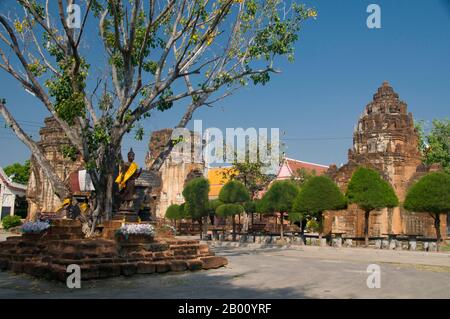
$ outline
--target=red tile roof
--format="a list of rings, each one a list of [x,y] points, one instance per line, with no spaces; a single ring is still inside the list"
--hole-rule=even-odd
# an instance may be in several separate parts
[[[288,166],[290,170],[293,175],[297,175],[297,171],[300,169],[304,169],[308,172],[316,171],[314,172],[318,175],[322,175],[328,170],[328,166],[312,163],[302,161],[288,158],[285,158],[285,162]]]

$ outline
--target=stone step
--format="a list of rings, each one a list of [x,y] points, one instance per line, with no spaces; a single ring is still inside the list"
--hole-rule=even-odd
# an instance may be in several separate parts
[[[196,240],[185,241],[181,240],[165,239],[160,242],[146,243],[119,243],[115,240],[99,239],[60,239],[67,238],[68,234],[52,234],[41,236],[30,236],[8,240],[0,243],[0,269],[9,269],[19,273],[26,273],[40,278],[55,279],[65,281],[68,275],[66,271],[67,265],[76,264],[80,265],[82,272],[82,280],[102,278],[123,275],[128,276],[137,273],[144,273],[192,270],[216,268],[224,263],[219,259],[214,259],[207,245],[201,244]]]
[[[81,227],[81,223],[79,220],[67,219],[53,219],[51,223],[53,225],[51,226],[62,227]]]
[[[6,241],[9,242],[15,241],[19,241],[24,237],[22,236],[10,236],[6,238]]]
[[[166,242],[170,245],[193,245],[198,244],[201,242],[198,240],[185,240],[169,239],[165,239]]]
[[[49,248],[59,249],[63,250],[69,247],[75,249],[86,250],[90,251],[91,250],[95,250],[101,248],[116,248],[116,244],[113,240],[99,239],[92,239],[94,240],[86,239],[75,239],[73,240],[63,240],[56,242],[49,243]]]
[[[47,229],[47,234],[56,234],[54,235],[61,234],[73,234],[83,236],[83,233],[81,227],[56,227],[52,226],[48,231]]]
[[[71,252],[67,252],[57,253],[49,251],[48,254],[51,258],[56,259],[64,259],[81,260],[97,258],[113,258],[118,256],[117,252],[112,252],[90,253],[81,251]]]
[[[176,245],[174,246],[170,246],[169,249],[171,250],[188,249],[196,249],[198,250],[202,248],[202,246],[198,245],[186,245],[182,246],[180,245]]]
[[[104,257],[100,257],[98,258],[92,258],[80,260],[78,259],[67,259],[59,258],[55,259],[53,258],[50,260],[43,259],[43,261],[50,261],[54,264],[63,265],[77,264],[81,265],[94,264],[98,265],[103,264],[109,264],[120,263],[124,260],[118,257],[109,257],[111,258]]]

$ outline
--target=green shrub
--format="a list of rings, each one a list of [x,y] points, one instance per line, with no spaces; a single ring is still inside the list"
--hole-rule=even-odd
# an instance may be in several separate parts
[[[223,204],[219,206],[218,206],[216,210],[216,214],[219,216],[223,217],[232,216],[243,213],[244,209],[241,205],[237,204]]]
[[[433,172],[424,176],[414,184],[409,189],[405,199],[404,206],[407,210],[415,212],[422,212],[429,213],[433,218],[438,244],[440,244],[442,240],[440,218],[441,214],[450,214],[450,175],[443,172]]]
[[[311,219],[307,221],[306,228],[308,232],[316,232],[320,231],[320,227],[321,229],[319,222],[313,219]]]
[[[2,224],[4,229],[7,230],[13,227],[20,226],[21,224],[21,219],[19,216],[13,215],[7,215],[9,216],[5,216],[2,220]]]
[[[173,220],[179,220],[184,218],[184,210],[182,210],[180,209],[180,205],[175,204],[171,204],[166,211],[165,217],[168,219]]]

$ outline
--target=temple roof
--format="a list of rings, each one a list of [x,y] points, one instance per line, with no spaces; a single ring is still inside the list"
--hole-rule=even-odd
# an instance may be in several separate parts
[[[28,186],[24,185],[14,182],[9,178],[1,167],[0,168],[0,180],[1,182],[6,184],[6,186],[12,189],[25,192],[27,187]]]
[[[329,166],[313,163],[298,160],[289,158],[284,158],[283,162],[277,175],[279,179],[285,177],[280,175],[283,169],[283,167],[286,167],[289,171],[289,176],[293,176],[297,175],[297,171],[301,169],[303,169],[310,173],[314,171],[318,175],[320,175],[324,173],[328,170]]]
[[[374,94],[373,99],[375,101],[377,101],[383,99],[397,99],[400,97],[399,96],[390,85],[387,81],[384,81],[380,87],[378,88],[377,93]]]

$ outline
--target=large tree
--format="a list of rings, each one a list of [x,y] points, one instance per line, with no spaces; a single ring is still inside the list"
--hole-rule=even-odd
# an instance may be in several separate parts
[[[165,218],[166,218],[173,221],[175,225],[175,229],[177,225],[177,220],[182,220],[182,219],[187,217],[187,216],[184,211],[184,205],[183,207],[179,207],[181,206],[177,204],[171,204],[167,209],[165,214]]]
[[[336,185],[329,177],[323,176],[316,176],[310,178],[304,185],[301,190],[294,203],[292,210],[298,214],[301,219],[308,215],[317,218],[321,228],[320,237],[323,235],[323,212],[327,210],[334,210],[341,209],[346,207],[346,201],[344,196]]]
[[[394,207],[398,205],[398,199],[391,185],[381,177],[379,173],[374,170],[368,168],[360,167],[354,172],[348,185],[346,195],[348,202],[357,204],[365,213],[364,236],[365,234],[365,245],[368,246],[369,242],[369,238],[368,236],[370,212],[374,210],[389,207]]]
[[[292,211],[292,208],[294,201],[298,194],[299,190],[298,186],[292,181],[288,180],[282,181],[276,181],[271,185],[269,189],[264,195],[259,209],[264,210],[269,213],[280,213],[281,232],[280,230],[281,240],[284,240],[284,215]]]
[[[240,215],[244,210],[243,206],[250,198],[249,192],[245,187],[243,183],[233,180],[228,182],[224,185],[220,191],[219,196],[219,200],[224,204],[217,207],[216,212],[221,216],[232,216],[233,234],[233,241],[236,240],[236,223],[235,219],[236,215]]]
[[[0,68],[11,76],[22,87],[35,96],[48,113],[54,117],[72,144],[63,150],[67,156],[79,155],[84,161],[96,190],[94,215],[109,219],[112,215],[113,175],[121,158],[121,147],[124,136],[134,130],[137,139],[142,138],[144,129],[140,121],[153,115],[171,109],[174,105],[186,108],[173,127],[185,127],[197,109],[203,106],[211,106],[249,83],[266,85],[272,73],[278,72],[275,63],[278,57],[286,56],[292,59],[300,27],[305,20],[316,15],[316,11],[297,4],[289,5],[281,0],[148,0],[85,0],[76,2],[81,8],[80,20],[68,15],[75,0],[18,0],[16,5],[0,15]],[[33,157],[50,181],[56,195],[62,199],[71,196],[70,191],[53,169],[36,140],[32,139],[14,115],[18,101],[0,101],[0,112],[8,125],[17,136],[31,151]],[[150,168],[157,172],[176,143],[171,139]]]
[[[423,122],[418,122],[416,126],[417,130],[419,133],[419,147],[422,153],[424,163],[428,164],[428,165],[436,163],[441,165],[445,172],[450,173],[450,119],[434,119],[432,122],[432,128],[427,132],[425,132],[425,126]]]
[[[4,168],[4,172],[10,177],[12,176],[12,179],[14,182],[26,185],[28,182],[30,174],[30,162],[28,159],[24,164],[16,163],[9,165]]]
[[[418,212],[427,212],[433,218],[436,232],[438,250],[442,239],[440,227],[440,214],[450,214],[450,175],[440,172],[434,172],[426,175],[414,184],[409,189],[403,206],[408,210]]]

